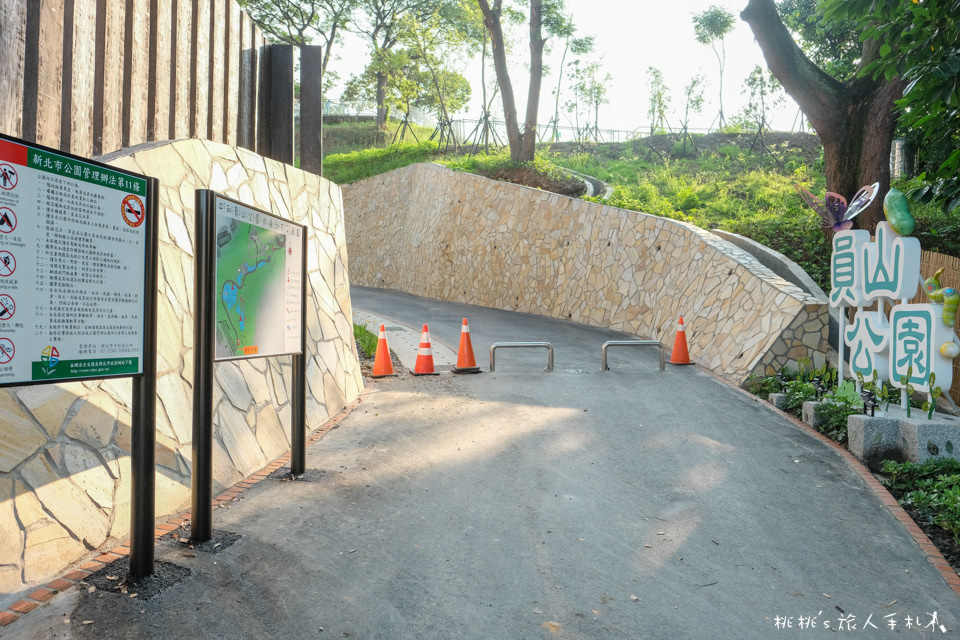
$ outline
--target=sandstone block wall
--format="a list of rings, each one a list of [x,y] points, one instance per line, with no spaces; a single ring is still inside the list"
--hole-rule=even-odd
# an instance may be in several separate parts
[[[811,296],[776,275],[736,246],[690,224],[583,201],[450,170],[434,164],[418,164],[342,187],[353,284],[394,289],[424,296],[567,319],[660,340],[672,348],[679,315],[685,318],[692,359],[740,384],[751,372],[773,372],[803,357],[828,351],[828,314],[826,301]]]
[[[157,516],[169,514],[190,506],[194,308],[194,189],[207,187],[308,226],[308,276],[307,325],[308,365],[307,428],[313,430],[358,396],[362,381],[353,338],[345,237],[339,187],[316,176],[228,145],[190,140],[122,152],[109,163],[160,178],[160,265],[158,310],[157,485]],[[129,532],[131,405],[131,380],[119,379],[0,389],[0,599],[52,575],[112,537],[126,537]],[[231,485],[259,469],[290,448],[290,356],[215,364],[214,491]]]

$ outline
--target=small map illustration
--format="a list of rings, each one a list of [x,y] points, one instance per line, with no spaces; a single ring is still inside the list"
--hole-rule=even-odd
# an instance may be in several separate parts
[[[217,251],[216,274],[216,341],[215,356],[222,359],[282,352],[284,347],[284,333],[275,329],[283,324],[284,310],[286,236],[282,233],[221,215],[216,235]]]

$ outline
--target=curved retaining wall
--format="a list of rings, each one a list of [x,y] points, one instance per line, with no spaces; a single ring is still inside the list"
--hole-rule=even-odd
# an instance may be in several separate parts
[[[827,353],[828,315],[826,304],[772,273],[746,252],[694,225],[583,201],[450,170],[435,164],[418,164],[342,187],[353,284],[394,289],[422,296],[569,319],[663,341],[672,347],[678,316],[684,316],[691,356],[700,364],[741,384],[751,372],[773,372],[804,357]]]
[[[190,506],[193,360],[193,268],[194,189],[207,187],[308,226],[308,363],[307,428],[313,430],[358,396],[362,381],[353,338],[345,240],[339,187],[316,176],[234,147],[204,141],[188,140],[123,151],[107,159],[111,164],[160,178],[160,263],[158,317],[157,475],[157,516],[173,513]],[[130,380],[119,379],[0,389],[0,598],[46,579],[112,537],[126,537],[130,524]],[[290,357],[216,363],[213,467],[215,493],[254,472],[290,448]]]

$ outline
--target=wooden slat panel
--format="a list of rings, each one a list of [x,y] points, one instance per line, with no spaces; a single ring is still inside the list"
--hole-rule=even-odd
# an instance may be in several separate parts
[[[147,140],[148,93],[150,40],[150,0],[126,0],[124,65],[123,132],[122,146],[127,147],[137,145]]]
[[[237,127],[240,96],[239,92],[241,36],[241,10],[234,0],[228,0],[226,13],[229,24],[228,25],[227,63],[225,73],[224,107],[224,125],[223,130],[224,142],[233,145],[238,145]]]
[[[191,112],[190,107],[192,68],[191,62],[192,40],[192,0],[174,0],[177,18],[175,50],[172,56],[175,62],[171,98],[170,126],[171,137],[175,139],[186,138],[190,136],[190,122]]]
[[[95,76],[96,40],[91,35],[96,33],[97,17],[97,0],[74,0],[73,15],[70,99],[70,151],[79,155],[88,156],[93,155],[94,87]]]
[[[0,23],[0,50],[3,54],[0,58],[0,132],[22,138],[23,90],[23,77],[26,29],[27,0],[0,0],[0,15],[4,16]]]
[[[256,94],[258,74],[257,65],[257,54],[254,41],[254,27],[252,21],[247,14],[241,13],[241,42],[239,80],[238,91],[239,95],[238,116],[238,145],[254,151],[256,144]]]
[[[203,138],[207,137],[209,81],[209,46],[210,18],[209,5],[206,0],[193,0],[193,44],[192,62],[193,68],[191,88],[191,137]]]
[[[37,38],[36,83],[36,115],[34,131],[30,132],[24,131],[24,137],[57,149],[60,145],[63,29],[62,25],[63,9],[63,0],[37,0],[31,6],[31,11],[37,6],[38,34]]]
[[[960,290],[960,259],[935,252],[923,251],[921,259],[921,273],[924,278],[931,277],[940,267],[944,268],[944,272],[940,278],[941,286],[950,287]],[[950,394],[954,401],[960,404],[960,358],[953,360],[953,379]],[[918,294],[910,301],[916,303],[928,302],[928,300],[922,291],[918,291]],[[954,331],[960,337],[960,325],[955,324]]]
[[[171,79],[174,63],[171,57],[171,48],[172,34],[176,27],[170,0],[151,0],[150,28],[151,40],[148,62],[148,127],[147,136],[149,140],[164,140],[170,138],[170,99]]]
[[[226,29],[224,0],[210,0],[209,65],[208,84],[209,88],[208,99],[208,121],[206,138],[215,141],[223,141],[223,112],[224,74],[226,50]]]
[[[97,39],[94,118],[93,155],[99,155],[119,149],[122,143],[124,37],[124,4],[107,0],[99,0],[97,4]]]

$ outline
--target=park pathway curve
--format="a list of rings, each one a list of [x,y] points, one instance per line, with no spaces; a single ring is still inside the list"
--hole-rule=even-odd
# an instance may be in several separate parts
[[[612,350],[609,372],[600,372],[600,343],[623,335],[567,322],[354,287],[353,306],[359,313],[394,320],[397,327],[430,326],[435,349],[456,348],[462,317],[469,317],[474,349],[485,372],[474,376],[402,377],[373,381],[355,410],[307,450],[311,481],[265,480],[245,491],[242,500],[215,512],[214,527],[240,533],[240,540],[219,554],[187,557],[172,543],[159,547],[159,558],[191,568],[192,576],[145,603],[115,594],[66,593],[12,631],[36,630],[39,637],[459,639],[727,639],[824,636],[843,624],[879,637],[907,631],[906,621],[936,622],[954,634],[960,627],[960,601],[900,523],[839,454],[794,424],[693,366],[659,370],[654,350]],[[498,351],[497,371],[488,373],[487,350],[493,341],[548,340],[556,347],[556,371],[546,374],[544,352]],[[791,628],[779,631],[778,622],[789,619]]]

